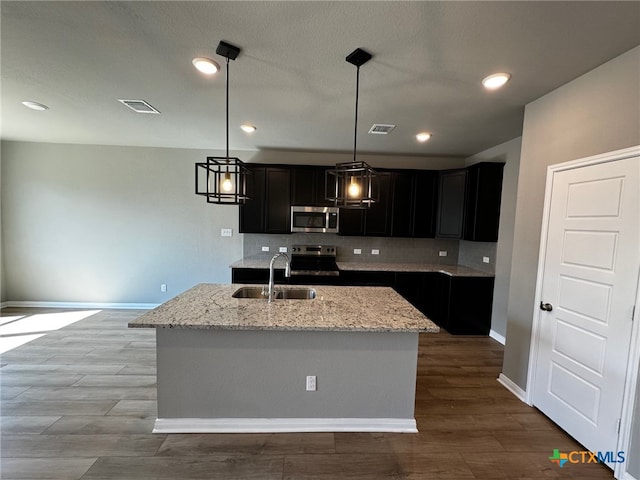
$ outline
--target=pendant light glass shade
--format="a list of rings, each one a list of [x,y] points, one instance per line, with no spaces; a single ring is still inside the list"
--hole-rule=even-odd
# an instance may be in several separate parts
[[[216,53],[226,58],[227,69],[226,74],[226,157],[207,157],[206,162],[196,162],[195,167],[195,193],[206,197],[208,203],[234,205],[242,204],[249,199],[247,192],[247,176],[250,172],[241,160],[236,157],[229,157],[229,60],[235,60],[240,52],[239,48],[225,42],[221,41],[217,48]]]
[[[333,201],[336,206],[346,208],[368,208],[379,199],[378,182],[376,173],[366,162],[356,161],[359,88],[359,68],[373,57],[370,53],[358,48],[346,57],[346,61],[357,67],[356,80],[356,92],[354,134],[353,162],[337,163],[335,169],[326,171],[325,184],[325,196],[327,200]]]

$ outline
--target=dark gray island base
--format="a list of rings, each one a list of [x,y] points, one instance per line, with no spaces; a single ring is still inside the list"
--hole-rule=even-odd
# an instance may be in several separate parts
[[[201,284],[131,322],[130,327],[157,328],[157,362],[158,414],[154,429],[156,433],[259,432],[417,432],[414,409],[418,338],[419,332],[438,332],[437,327],[389,287],[315,287],[317,298],[310,300],[278,300],[270,304],[260,299],[235,299],[230,295],[242,285],[217,285]],[[316,391],[306,391],[306,376],[316,377]]]

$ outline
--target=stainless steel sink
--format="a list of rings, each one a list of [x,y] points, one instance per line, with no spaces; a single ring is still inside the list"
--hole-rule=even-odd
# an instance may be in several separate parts
[[[295,288],[291,289],[287,289],[276,292],[275,299],[296,299],[307,300],[316,298],[316,291],[311,288]]]
[[[266,299],[267,297],[266,290],[262,287],[241,287],[232,294],[232,298],[250,298],[261,299],[259,298]]]
[[[282,290],[277,290],[274,295],[275,299],[293,300],[294,299],[307,300],[316,298],[316,291],[311,288],[290,288]],[[233,298],[251,299],[266,299],[267,297],[266,289],[260,286],[258,287],[242,287],[235,291],[232,295]]]

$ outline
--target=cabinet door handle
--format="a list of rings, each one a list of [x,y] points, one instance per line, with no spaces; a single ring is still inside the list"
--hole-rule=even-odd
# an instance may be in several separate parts
[[[551,304],[547,303],[545,303],[541,301],[539,307],[541,310],[549,312],[553,310],[553,306]]]

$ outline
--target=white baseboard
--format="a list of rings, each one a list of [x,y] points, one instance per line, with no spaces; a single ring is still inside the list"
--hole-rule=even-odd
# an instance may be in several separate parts
[[[506,338],[502,335],[496,332],[495,330],[491,329],[489,335],[492,338],[504,346],[506,342]]]
[[[147,310],[155,308],[161,304],[141,303],[106,303],[84,302],[53,302],[31,301],[7,301],[2,303],[2,308],[12,307],[23,308],[27,307],[36,308],[62,308],[85,309],[136,309]]]
[[[158,418],[155,422],[153,433],[169,434],[174,433],[278,433],[301,432],[377,432],[414,433],[418,432],[415,419],[377,418],[213,418]]]
[[[622,477],[621,480],[637,480],[634,476],[627,472],[624,472]]]
[[[502,373],[501,372],[497,380],[502,385],[519,399],[523,402],[528,404],[526,392],[520,387]]]
[[[8,302],[4,302],[0,303],[0,309],[5,308],[9,306]]]

